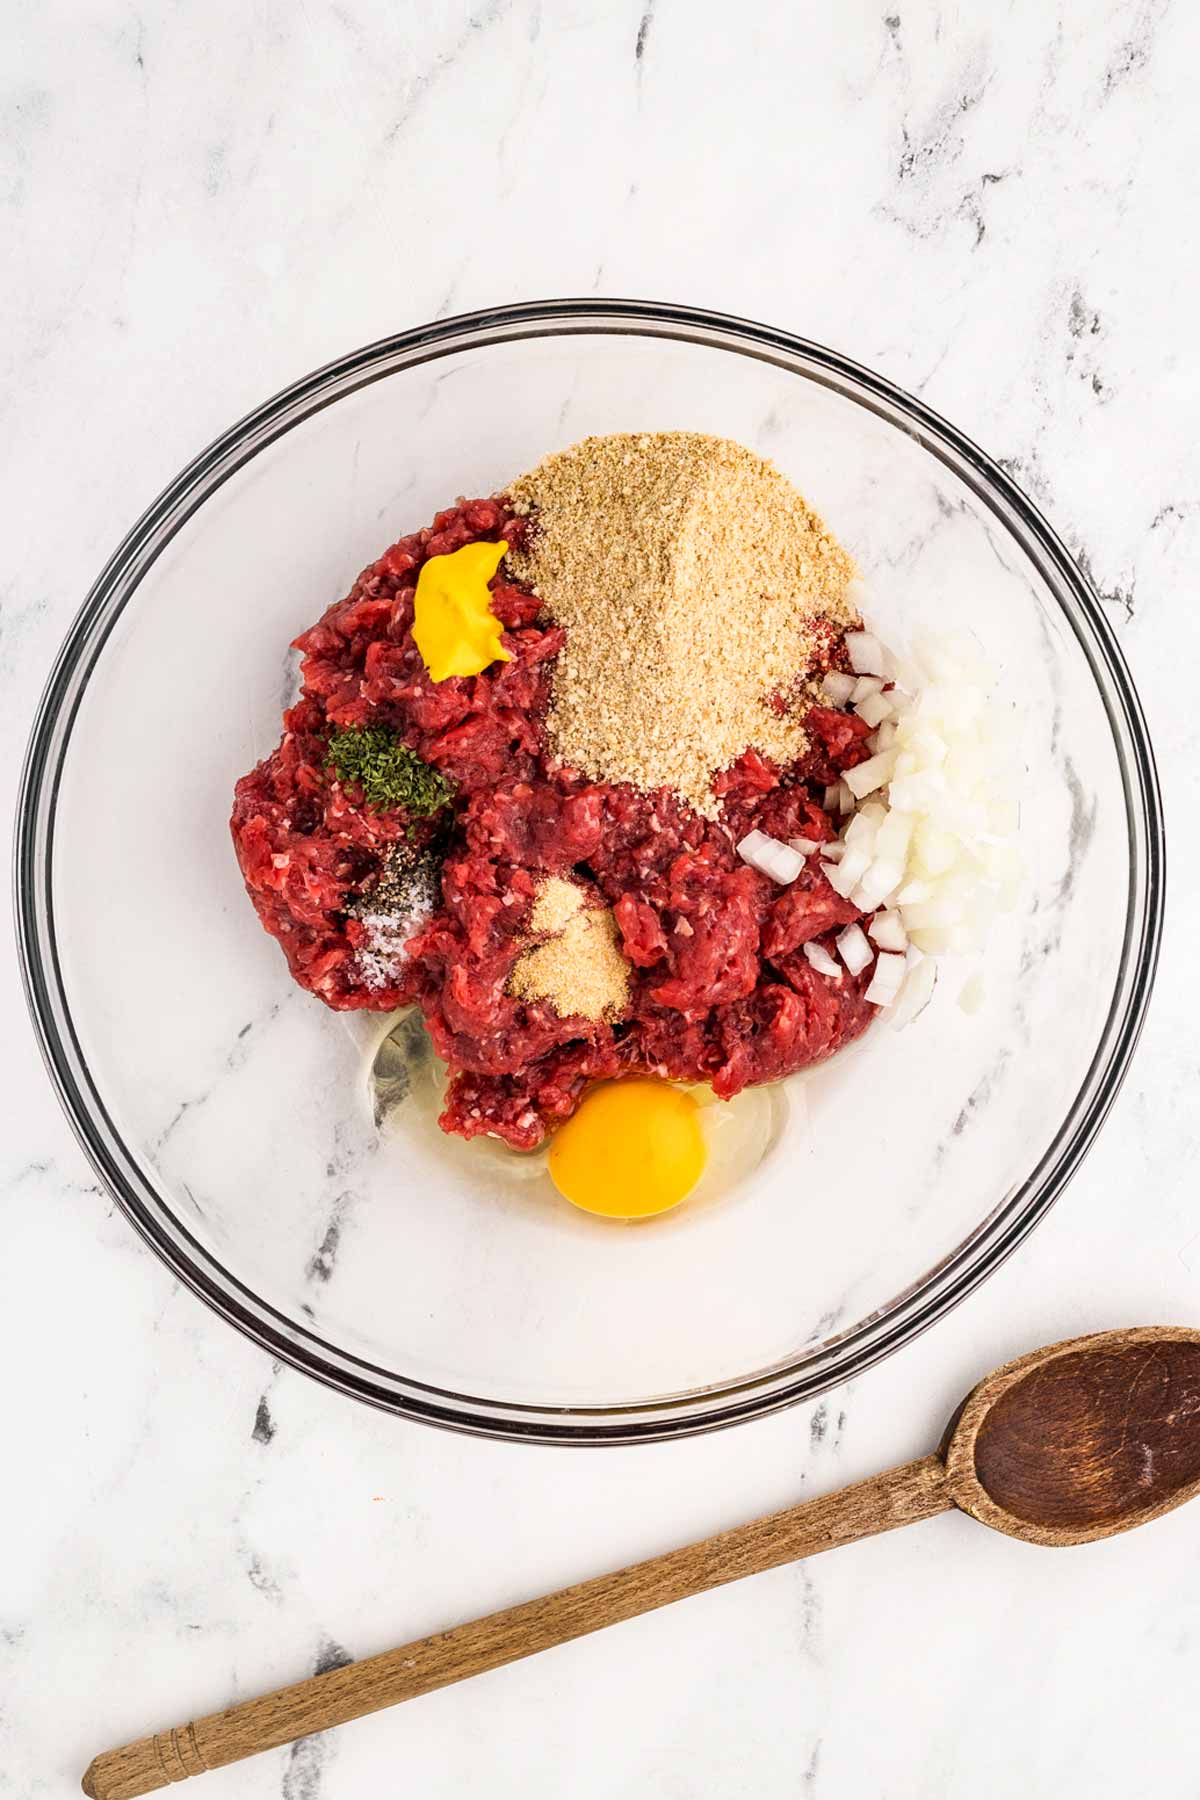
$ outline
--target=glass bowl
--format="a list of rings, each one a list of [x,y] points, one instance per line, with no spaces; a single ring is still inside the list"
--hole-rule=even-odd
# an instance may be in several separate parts
[[[653,1439],[729,1424],[813,1395],[897,1349],[967,1294],[1028,1234],[1081,1162],[1128,1066],[1150,991],[1162,920],[1162,821],[1151,752],[1135,693],[1101,610],[1053,531],[1004,472],[923,405],[827,349],[747,322],[659,304],[569,300],[515,306],[434,324],[367,347],[300,381],[241,422],[185,469],[122,543],[86,600],[48,682],[24,772],[17,851],[19,934],[30,1003],[53,1079],[90,1160],[135,1225],[181,1280],[269,1352],[343,1392],[412,1418],[501,1437],[591,1443]],[[591,433],[671,428],[728,435],[775,459],[858,558],[884,639],[901,645],[916,627],[968,627],[995,668],[999,702],[1024,708],[1026,765],[1020,830],[1030,873],[1021,903],[991,942],[983,1011],[964,1015],[950,981],[902,1037],[881,1023],[856,1050],[806,1077],[766,1161],[725,1199],[633,1227],[596,1221],[534,1187],[508,1184],[496,1159],[425,1128],[376,1134],[363,1080],[380,1021],[336,1015],[295,987],[245,897],[226,828],[234,780],[272,747],[296,678],[289,642],[390,542],[460,494],[491,493],[547,451]]]

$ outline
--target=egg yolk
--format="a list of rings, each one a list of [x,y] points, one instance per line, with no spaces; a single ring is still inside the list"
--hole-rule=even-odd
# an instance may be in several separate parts
[[[489,585],[509,547],[504,541],[469,543],[453,553],[429,558],[419,570],[415,592],[413,638],[434,682],[452,677],[478,674],[493,662],[512,660],[501,644],[502,624],[491,610]]]
[[[582,1210],[608,1217],[626,1219],[646,1218],[674,1207],[692,1190],[706,1166],[706,1142],[695,1100],[688,1093],[651,1078],[631,1077],[598,1086],[587,1094],[575,1114],[555,1134],[548,1153],[549,1174],[562,1195]]]

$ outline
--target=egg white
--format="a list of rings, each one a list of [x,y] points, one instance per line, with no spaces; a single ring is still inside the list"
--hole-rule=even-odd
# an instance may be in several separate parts
[[[419,1013],[414,1009],[389,1022],[368,1063],[367,1087],[378,1128],[388,1138],[415,1132],[427,1140],[431,1131],[469,1177],[469,1169],[486,1170],[489,1183],[528,1192],[534,1184],[542,1184],[548,1204],[567,1206],[548,1173],[549,1139],[532,1151],[515,1151],[497,1138],[485,1137],[466,1142],[443,1135],[436,1121],[445,1104],[446,1068],[433,1050]],[[729,1101],[719,1100],[707,1084],[675,1084],[695,1100],[706,1146],[706,1165],[696,1185],[677,1207],[648,1219],[630,1221],[640,1226],[724,1201],[750,1179],[780,1136],[784,1119],[799,1097],[791,1082],[746,1089]]]

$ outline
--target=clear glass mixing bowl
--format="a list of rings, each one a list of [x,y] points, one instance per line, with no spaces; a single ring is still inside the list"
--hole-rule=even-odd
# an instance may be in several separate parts
[[[272,1354],[347,1393],[407,1416],[498,1436],[594,1443],[666,1436],[730,1423],[814,1394],[892,1352],[963,1297],[1022,1240],[1081,1162],[1125,1072],[1149,995],[1161,927],[1163,830],[1151,752],[1132,684],[1102,612],[1053,531],[999,467],[915,400],[826,349],[751,323],[649,303],[583,301],[528,304],[440,323],[370,346],[302,380],[239,424],[188,467],[128,535],[93,588],[52,671],[25,768],[17,850],[18,924],[30,1002],[54,1082],[96,1171],[176,1275]],[[1031,874],[1020,906],[991,942],[984,1010],[967,1018],[949,982],[904,1035],[876,1027],[861,1048],[811,1075],[763,1166],[725,1200],[633,1228],[603,1223],[500,1178],[496,1161],[425,1128],[376,1136],[363,1078],[375,1023],[336,1016],[296,988],[243,893],[226,828],[234,779],[272,746],[296,673],[288,645],[384,546],[459,494],[491,493],[546,452],[590,433],[667,428],[717,432],[770,455],[797,483],[859,560],[884,638],[902,644],[915,626],[970,628],[995,668],[999,700],[1025,709],[1022,839]]]

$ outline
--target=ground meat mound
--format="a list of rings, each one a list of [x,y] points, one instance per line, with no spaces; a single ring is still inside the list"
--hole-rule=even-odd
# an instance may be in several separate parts
[[[423,561],[479,539],[519,543],[527,523],[496,500],[475,500],[440,513],[429,528],[396,542],[300,639],[302,689],[277,750],[237,783],[231,831],[247,888],[264,927],[280,942],[295,980],[334,1008],[387,1011],[416,1002],[451,1075],[442,1126],[465,1137],[492,1132],[520,1149],[532,1147],[572,1112],[590,1081],[636,1071],[710,1083],[723,1098],[817,1062],[861,1033],[876,1013],[863,997],[869,974],[835,983],[813,971],[802,950],[860,915],[831,888],[813,856],[795,884],[783,889],[740,862],[734,845],[749,830],[828,841],[835,827],[820,805],[825,785],[866,756],[867,727],[853,716],[805,702],[809,749],[802,761],[782,769],[751,749],[715,780],[724,817],[707,821],[670,793],[588,781],[549,757],[544,724],[563,630],[545,621],[536,596],[498,575],[491,590],[510,659],[476,675],[432,683],[411,635],[416,575]],[[505,993],[540,880],[548,874],[584,880],[611,906],[632,971],[630,1013],[613,1024],[559,1017],[545,1002],[524,1003]],[[331,731],[363,724],[384,725],[455,785],[453,808],[429,821],[373,812],[325,766]],[[411,940],[393,985],[368,982],[359,954],[364,931],[353,910],[400,839],[441,855],[441,903]],[[843,667],[841,638],[830,632],[828,664]]]

